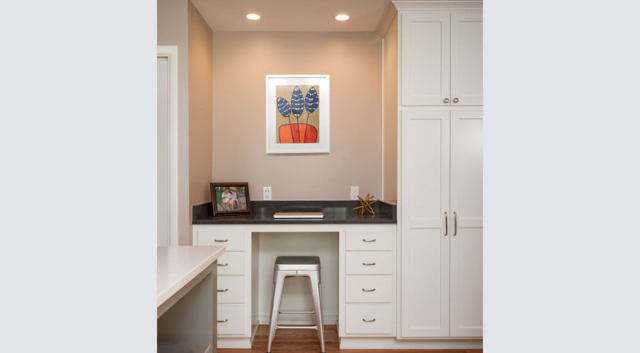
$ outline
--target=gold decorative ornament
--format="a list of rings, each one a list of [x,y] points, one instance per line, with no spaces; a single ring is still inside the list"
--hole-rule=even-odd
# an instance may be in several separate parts
[[[359,203],[360,201],[361,206],[353,208],[358,211],[361,216],[366,212],[370,212],[372,215],[376,215],[372,208],[371,205],[379,200],[374,200],[374,195],[369,196],[369,192],[366,197],[364,199],[359,196],[358,197]]]

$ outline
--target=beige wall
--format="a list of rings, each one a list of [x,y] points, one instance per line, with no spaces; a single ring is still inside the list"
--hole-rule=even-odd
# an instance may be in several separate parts
[[[180,245],[186,245],[191,243],[190,237],[191,233],[189,203],[189,174],[188,101],[188,0],[157,0],[157,39],[158,45],[178,45],[178,232]]]
[[[262,200],[262,186],[273,186],[273,200],[348,200],[350,186],[359,186],[361,194],[371,193],[380,198],[382,187],[382,137],[381,133],[382,99],[382,38],[373,33],[264,33],[214,32],[213,40],[213,180],[219,182],[249,181],[251,199]],[[265,132],[265,78],[266,74],[331,74],[331,152],[327,154],[287,155],[267,155]]]
[[[206,189],[211,179],[211,170],[212,156],[211,152],[212,128],[211,118],[212,114],[211,98],[212,94],[212,59],[211,54],[212,32],[190,0],[157,0],[157,19],[158,45],[176,45],[178,49],[178,245],[191,245],[191,205],[210,201]]]
[[[384,194],[384,199],[388,201],[397,201],[397,149],[398,107],[397,103],[398,91],[398,19],[396,14],[384,38],[384,107],[383,130],[384,162],[383,166]]]
[[[210,201],[209,187],[212,177],[212,105],[213,85],[212,36],[211,30],[191,1],[188,1],[188,63],[189,79],[188,83],[189,89],[189,205],[199,204]]]

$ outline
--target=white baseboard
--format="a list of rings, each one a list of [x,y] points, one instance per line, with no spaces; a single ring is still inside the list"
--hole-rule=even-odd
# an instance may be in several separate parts
[[[315,314],[295,315],[279,314],[279,324],[284,325],[315,325]],[[323,320],[325,325],[336,325],[338,322],[338,315],[324,315]],[[260,315],[259,318],[260,325],[269,325],[270,315]]]
[[[217,342],[217,348],[240,348],[251,349],[252,346],[251,339],[247,337],[240,338],[222,337],[218,337]]]
[[[400,340],[393,338],[360,338],[340,337],[340,349],[483,349],[483,343],[482,339],[462,340],[449,339],[447,340],[438,339],[428,340]]]

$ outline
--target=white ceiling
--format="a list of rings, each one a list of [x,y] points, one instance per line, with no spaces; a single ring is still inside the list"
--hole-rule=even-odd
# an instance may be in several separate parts
[[[238,31],[301,32],[374,32],[384,13],[391,1],[387,0],[192,0],[193,3],[214,32],[231,31]],[[249,13],[258,13],[262,18],[257,21],[250,21],[244,17]],[[342,22],[334,19],[338,13],[345,13],[350,16],[350,20]]]

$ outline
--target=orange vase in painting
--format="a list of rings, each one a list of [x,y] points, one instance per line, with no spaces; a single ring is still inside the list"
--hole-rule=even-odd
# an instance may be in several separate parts
[[[302,123],[297,124],[288,124],[280,126],[279,131],[280,143],[317,143],[317,129],[313,126]]]

